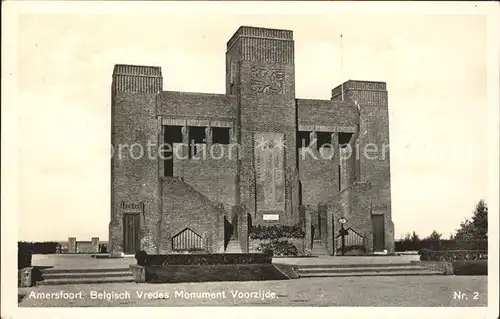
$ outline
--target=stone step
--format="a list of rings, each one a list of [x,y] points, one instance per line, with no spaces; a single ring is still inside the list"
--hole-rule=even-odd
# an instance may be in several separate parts
[[[43,274],[43,278],[46,280],[59,279],[82,278],[102,278],[125,277],[131,277],[132,275],[130,271],[125,271],[121,272],[86,272],[64,273],[51,273]]]
[[[390,267],[408,267],[413,266],[409,263],[387,263],[371,264],[365,263],[367,264],[320,264],[302,265],[298,265],[299,270],[305,269],[316,268],[357,268],[362,267],[360,268],[367,267],[377,268]]]
[[[242,253],[241,247],[239,242],[236,240],[230,240],[226,248],[225,253]]]
[[[113,278],[109,277],[103,278],[75,278],[55,279],[45,280],[37,282],[37,285],[42,285],[46,286],[55,285],[61,285],[84,284],[93,284],[116,283],[126,283],[135,282],[134,278],[130,275],[131,276],[125,276]]]
[[[131,268],[91,268],[81,269],[77,268],[73,269],[69,268],[65,269],[66,268],[47,268],[45,269],[40,269],[41,273],[44,274],[53,274],[74,273],[104,273],[102,272],[108,273],[125,272],[129,272]]]
[[[424,272],[428,271],[426,268],[418,266],[394,267],[372,267],[366,264],[366,267],[340,268],[329,268],[325,267],[321,268],[308,268],[304,269],[299,267],[299,273],[302,274],[328,273],[372,273],[374,272],[378,273],[382,272],[405,271],[411,272],[418,271],[424,271]]]
[[[324,244],[321,240],[314,240],[313,243],[311,250],[311,254],[315,256],[326,255],[327,255],[327,250]]]
[[[300,278],[326,277],[353,277],[376,276],[424,276],[439,275],[443,275],[443,272],[429,271],[404,271],[393,271],[371,272],[366,272],[362,273],[358,272],[342,273],[333,273],[329,272],[325,273],[318,273],[304,274],[300,273]]]

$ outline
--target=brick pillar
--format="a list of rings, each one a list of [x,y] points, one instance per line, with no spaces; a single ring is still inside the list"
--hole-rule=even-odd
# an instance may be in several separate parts
[[[229,221],[231,224],[233,228],[233,233],[231,237],[234,238],[238,238],[238,225],[240,210],[241,205],[236,205],[232,207],[232,211],[231,218]]]
[[[311,218],[312,212],[312,208],[311,210],[310,205],[306,205],[304,209],[305,217],[305,238],[304,251],[304,255],[309,256],[311,255],[312,245],[312,235],[311,230],[312,222]]]
[[[186,122],[182,128],[182,153],[180,162],[181,164],[181,178],[184,179],[184,165],[187,157],[189,153],[190,144],[189,137],[189,129]]]
[[[328,254],[333,256],[335,252],[334,245],[335,230],[334,229],[334,216],[333,212],[328,205],[328,210],[326,215],[327,227],[327,239],[326,244],[327,252]]]
[[[99,253],[99,237],[92,237],[91,241],[92,243],[92,252],[95,253]]]
[[[207,155],[207,156],[211,153],[208,153],[208,151],[212,145],[213,143],[213,137],[212,132],[213,132],[212,128],[209,122],[209,126],[205,128],[206,139]]]
[[[68,253],[77,253],[77,246],[76,237],[69,237],[68,240]]]
[[[249,249],[248,242],[248,221],[247,217],[248,211],[246,205],[242,205],[239,212],[239,223],[238,221],[239,233],[238,231],[239,240],[242,252],[244,253],[248,253]]]
[[[223,204],[218,204],[219,209],[213,211],[212,220],[213,222],[212,227],[213,225],[212,239],[209,248],[210,253],[224,253],[224,208]]]

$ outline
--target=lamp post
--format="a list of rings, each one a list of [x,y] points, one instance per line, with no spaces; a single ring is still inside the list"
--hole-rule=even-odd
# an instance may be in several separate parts
[[[339,236],[341,236],[341,252],[342,256],[344,256],[345,250],[345,234],[346,236],[348,232],[344,228],[344,224],[347,223],[347,219],[343,217],[341,217],[338,221],[339,224],[340,222],[341,228],[339,232]]]

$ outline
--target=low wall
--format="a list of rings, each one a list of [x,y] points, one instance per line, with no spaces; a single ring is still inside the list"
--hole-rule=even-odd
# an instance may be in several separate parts
[[[411,261],[411,264],[420,266],[425,267],[433,271],[437,271],[441,272],[446,275],[453,275],[453,265],[451,262],[431,261]]]
[[[152,266],[145,266],[131,265],[130,268],[134,276],[136,282],[159,283],[203,282],[234,281],[253,281],[276,280],[286,280],[298,278],[298,270],[292,265],[255,264],[222,264],[218,265],[174,265]]]
[[[90,241],[78,241],[77,242],[76,237],[70,237],[69,236],[68,241],[67,253],[99,253],[100,251],[99,238],[97,237],[92,237]]]
[[[487,260],[462,260],[460,261],[411,261],[411,264],[416,265],[422,266],[434,271],[439,271],[446,275],[487,275],[488,269]]]

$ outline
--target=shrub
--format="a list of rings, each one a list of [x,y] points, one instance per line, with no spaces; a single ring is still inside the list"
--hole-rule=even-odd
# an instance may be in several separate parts
[[[344,251],[344,255],[364,255],[366,252],[366,248],[362,245],[347,245],[349,246],[344,246],[344,249],[341,248],[343,247],[339,247],[336,249],[336,253],[338,254],[342,254],[342,250]]]
[[[420,260],[422,261],[426,261],[430,260],[430,255],[431,251],[428,249],[424,248],[419,250],[418,253],[420,256]]]
[[[21,241],[19,242],[18,243],[18,250],[21,251],[29,251],[33,254],[53,254],[57,253],[58,247],[62,246],[57,242],[25,242]]]
[[[141,266],[145,266],[149,264],[149,259],[147,253],[144,251],[138,251],[135,255],[135,259],[137,260],[137,264]]]
[[[251,228],[249,234],[250,239],[273,240],[284,238],[292,238],[301,239],[305,237],[305,233],[300,224],[291,226],[287,225],[271,225],[267,226],[263,225],[258,225]]]
[[[155,255],[148,255],[145,251],[141,251],[136,254],[137,264],[143,266],[177,265],[206,265],[239,264],[266,264],[272,262],[271,256],[262,253],[238,254],[209,254],[205,253],[201,254],[177,254]]]
[[[439,250],[488,250],[488,240],[433,240],[427,239],[415,241],[408,239],[405,240],[400,240],[395,242],[395,251],[399,252],[402,251],[418,251],[422,249]]]
[[[469,260],[488,260],[488,251],[484,250],[457,250],[437,251],[426,249],[421,249],[419,252],[421,262],[422,261],[446,261]]]
[[[257,250],[261,251],[266,254],[273,256],[298,256],[299,254],[297,247],[291,243],[285,240],[280,241],[273,241],[269,243],[261,243],[257,249]]]

